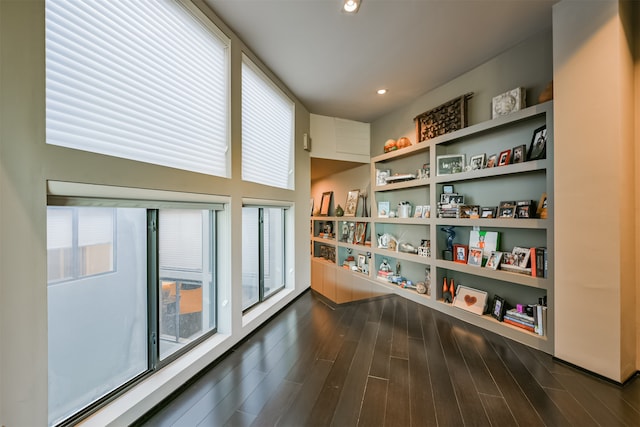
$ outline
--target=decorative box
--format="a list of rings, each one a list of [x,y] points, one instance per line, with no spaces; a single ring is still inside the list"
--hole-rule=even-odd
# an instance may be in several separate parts
[[[492,118],[494,118],[524,109],[526,105],[526,92],[524,88],[520,87],[501,94],[492,99]]]

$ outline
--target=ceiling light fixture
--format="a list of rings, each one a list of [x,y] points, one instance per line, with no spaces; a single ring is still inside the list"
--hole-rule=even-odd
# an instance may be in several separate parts
[[[387,93],[387,89],[378,89],[377,92],[378,93],[376,94],[383,95]]]
[[[358,11],[360,4],[360,0],[344,0],[343,3],[342,9],[344,12],[351,13],[355,13]]]

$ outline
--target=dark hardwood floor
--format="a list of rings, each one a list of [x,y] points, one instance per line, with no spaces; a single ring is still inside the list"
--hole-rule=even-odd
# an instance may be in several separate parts
[[[636,378],[622,388],[553,360],[551,356],[396,296],[332,308],[311,292],[307,292],[203,375],[180,395],[141,419],[136,425],[153,426],[508,426],[640,426],[640,381]]]

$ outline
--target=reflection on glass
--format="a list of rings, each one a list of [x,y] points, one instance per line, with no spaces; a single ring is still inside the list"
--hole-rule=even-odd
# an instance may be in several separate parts
[[[164,359],[204,334],[215,328],[215,312],[214,307],[215,297],[212,267],[212,212],[205,210],[167,210],[159,210],[158,223],[159,267],[159,304],[160,358]]]

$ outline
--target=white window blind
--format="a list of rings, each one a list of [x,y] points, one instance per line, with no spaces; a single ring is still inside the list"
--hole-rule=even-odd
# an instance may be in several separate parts
[[[71,248],[73,244],[73,210],[68,208],[48,208],[47,213],[47,250],[58,249],[62,249]]]
[[[168,269],[198,271],[202,271],[203,265],[203,212],[198,210],[172,210],[164,209],[159,211],[159,264],[161,269]]]
[[[78,246],[88,246],[109,243],[113,243],[114,237],[114,209],[110,208],[100,209],[102,208],[94,208],[90,209],[78,209]]]
[[[64,1],[46,0],[46,143],[223,177],[228,177],[228,76],[227,41],[220,35],[175,0]]]
[[[242,72],[242,176],[243,180],[255,182],[280,188],[293,189],[293,161],[294,103],[275,86],[247,57],[243,55]]]

